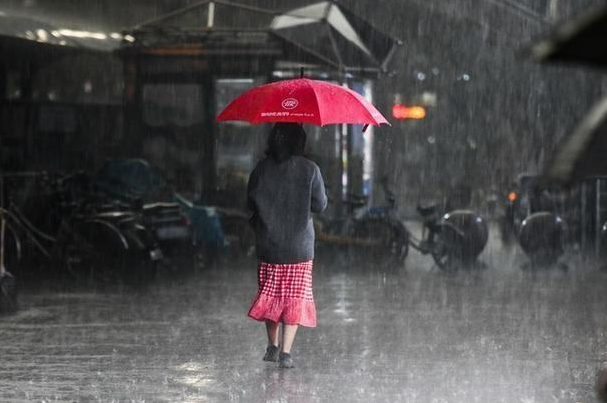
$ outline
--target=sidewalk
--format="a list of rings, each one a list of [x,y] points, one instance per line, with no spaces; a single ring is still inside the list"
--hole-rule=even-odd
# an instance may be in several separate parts
[[[588,268],[572,268],[569,272],[551,271],[532,276],[513,267],[490,265],[485,271],[448,274],[432,269],[429,259],[412,253],[407,269],[394,272],[377,271],[369,264],[343,271],[317,264],[314,281],[319,325],[314,329],[300,329],[292,355],[298,368],[285,371],[261,360],[265,347],[264,326],[245,317],[257,287],[254,262],[245,267],[216,269],[172,285],[157,284],[140,294],[53,293],[21,295],[22,308],[16,315],[0,318],[0,402],[331,402],[484,403],[543,402],[594,402],[593,386],[596,369],[607,364],[605,337],[607,330],[607,274]],[[494,256],[492,262],[507,261]]]

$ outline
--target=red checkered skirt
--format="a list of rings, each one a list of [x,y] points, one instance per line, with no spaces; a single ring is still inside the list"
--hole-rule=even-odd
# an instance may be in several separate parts
[[[312,278],[313,260],[294,264],[273,264],[260,261],[258,265],[258,280],[259,290],[248,312],[248,316],[256,320],[262,321],[269,320],[276,322],[280,322],[291,325],[299,325],[310,327],[316,327],[316,312],[312,289]]]

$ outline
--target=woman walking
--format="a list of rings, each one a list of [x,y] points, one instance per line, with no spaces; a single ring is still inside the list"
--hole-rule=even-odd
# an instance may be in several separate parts
[[[277,123],[272,128],[268,141],[267,157],[258,163],[250,176],[248,186],[248,206],[252,213],[251,223],[255,229],[258,264],[258,292],[248,312],[249,317],[265,322],[268,344],[263,360],[277,362],[282,369],[294,367],[290,354],[291,348],[299,325],[309,327],[316,327],[316,312],[312,290],[312,273],[314,254],[314,231],[311,213],[321,212],[326,208],[327,202],[323,180],[318,166],[303,156],[306,139],[306,134],[301,125],[294,123]],[[279,326],[282,322],[282,338],[279,345]]]

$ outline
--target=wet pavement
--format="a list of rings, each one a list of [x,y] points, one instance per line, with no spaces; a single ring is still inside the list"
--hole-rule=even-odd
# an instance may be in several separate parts
[[[493,245],[481,256],[486,268],[448,274],[434,268],[429,258],[412,252],[404,269],[393,271],[361,263],[359,267],[339,268],[318,257],[314,277],[319,327],[299,330],[293,352],[297,368],[285,371],[261,360],[265,347],[264,326],[245,317],[256,290],[255,264],[225,265],[172,283],[159,282],[143,292],[107,291],[52,292],[27,291],[20,296],[21,308],[17,314],[0,318],[0,402],[407,402],[411,403],[490,402],[595,402],[594,384],[597,369],[607,366],[607,273],[570,257],[568,271],[556,269],[533,273],[518,268],[524,257]]]

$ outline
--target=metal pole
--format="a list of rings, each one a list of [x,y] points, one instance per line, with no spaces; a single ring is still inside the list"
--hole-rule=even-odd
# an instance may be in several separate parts
[[[5,200],[4,201],[5,196],[4,189],[4,174],[1,174],[0,172],[0,208],[3,208]]]
[[[347,143],[347,125],[341,124],[337,127],[339,127],[339,171],[339,198],[340,202],[339,205],[340,213],[343,212],[343,203],[345,200],[348,184],[348,177],[347,164],[348,158],[346,145]]]
[[[338,124],[339,134],[339,159],[338,164],[339,176],[338,180],[339,184],[338,186],[339,194],[337,209],[338,215],[341,216],[344,209],[343,207],[347,191],[348,181],[347,163],[348,159],[347,150],[343,149],[347,146],[343,143],[347,142],[347,126],[344,124]],[[345,78],[342,74],[339,81],[339,85],[342,86],[347,85]],[[346,183],[344,187],[344,177],[346,181]]]
[[[595,240],[594,244],[595,248],[595,254],[597,257],[599,253],[600,243],[601,215],[601,204],[600,206],[601,198],[601,179],[597,178],[596,181],[596,195],[595,200],[596,204],[595,209],[596,214],[595,217]]]
[[[580,228],[581,232],[581,247],[584,252],[584,256],[587,251],[588,247],[587,242],[587,232],[588,228],[587,215],[587,182],[585,181],[581,183],[580,199],[581,197],[580,204],[580,218],[581,224]]]
[[[5,234],[6,220],[3,212],[0,212],[1,227],[0,232],[0,276],[2,276],[5,272],[4,260],[5,254],[5,247],[4,249],[5,241]]]

